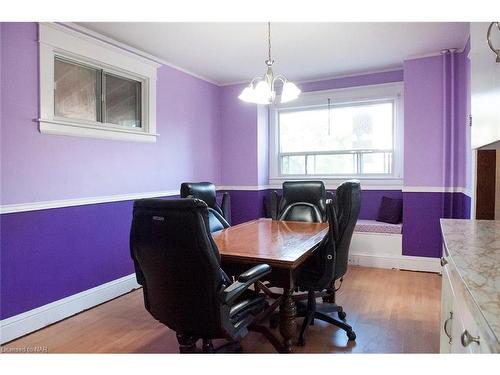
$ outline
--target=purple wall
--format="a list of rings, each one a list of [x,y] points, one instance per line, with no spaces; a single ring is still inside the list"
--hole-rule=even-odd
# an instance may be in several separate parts
[[[258,150],[258,114],[256,105],[239,101],[238,96],[245,85],[220,86],[221,133],[221,183],[224,185],[256,185],[259,178],[257,148]]]
[[[470,218],[470,198],[462,193],[403,192],[404,207],[403,220],[403,254],[411,256],[441,257],[442,253],[442,246],[441,233],[439,221],[440,218]]]
[[[231,199],[231,224],[234,225],[266,216],[264,203],[267,196],[269,194],[269,190],[252,191],[246,190],[223,190],[229,192]]]
[[[463,188],[470,189],[470,161],[471,157],[470,138],[470,129],[468,125],[468,117],[470,106],[470,66],[466,51],[454,55],[436,56],[404,61],[405,109],[405,120],[404,137],[405,141],[404,164],[404,186],[409,187],[424,187],[422,192],[403,192],[403,254],[407,255],[441,257],[441,238],[439,218],[470,218],[470,197],[461,192],[447,193],[430,191],[448,188]],[[424,191],[427,186],[431,188],[429,192]]]
[[[404,186],[443,186],[443,135],[442,116],[443,112],[442,65],[441,56],[425,58],[405,61],[404,66],[404,91],[405,95],[404,118]]]
[[[177,189],[181,181],[189,180],[209,180],[220,184],[220,154],[221,142],[220,133],[219,94],[218,87],[164,65],[158,70],[157,85],[157,131],[160,135],[154,144],[39,134],[34,119],[38,118],[38,62],[37,25],[33,23],[2,23],[2,105],[1,175],[2,181],[2,191],[1,204],[7,204],[76,198]]]
[[[404,186],[461,187],[470,188],[470,129],[468,125],[468,119],[470,104],[470,68],[467,52],[456,54],[453,59],[449,56],[436,56],[404,61],[404,68],[405,104],[404,119],[405,123],[404,132],[405,147],[404,158]],[[447,60],[443,67],[443,59]]]
[[[0,23],[1,83],[1,204],[9,204],[178,189],[182,181],[208,180],[220,184],[221,131],[220,130],[219,87],[166,66],[159,67],[157,81],[157,130],[160,136],[155,144],[137,143],[40,134],[34,119],[38,118],[38,62],[37,25],[33,23]],[[0,254],[1,274],[1,319],[14,315],[105,283],[133,272],[128,246],[132,202],[117,202],[1,215],[1,250]]]
[[[3,319],[43,305],[133,273],[133,265],[130,260],[128,243],[133,201],[80,206],[64,208],[0,215],[2,236],[1,269],[1,297],[0,318]]]
[[[258,109],[257,126],[257,157],[258,161],[257,165],[258,169],[258,174],[257,185],[267,185],[269,181],[269,112],[267,107],[262,106]]]

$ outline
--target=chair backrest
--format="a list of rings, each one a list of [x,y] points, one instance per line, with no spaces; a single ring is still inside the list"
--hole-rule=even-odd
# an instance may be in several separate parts
[[[279,204],[277,218],[279,220],[311,222],[326,222],[326,194],[325,187],[322,181],[285,181],[283,185],[282,197]]]
[[[181,184],[180,193],[181,198],[185,198],[190,197],[199,199],[205,202],[207,206],[217,211],[220,215],[224,215],[221,209],[218,205],[216,199],[216,189],[214,184],[210,182],[201,182],[195,183],[189,182],[185,182]]]
[[[350,180],[342,183],[336,190],[334,202],[334,213],[333,217],[334,223],[334,231],[336,252],[335,267],[335,279],[338,279],[346,273],[347,269],[349,247],[354,229],[359,215],[361,200],[361,191],[360,182],[356,180]]]
[[[181,184],[180,194],[181,198],[186,198],[190,197],[199,199],[205,202],[209,209],[209,227],[211,232],[217,231],[226,228],[230,226],[221,207],[217,204],[216,197],[216,189],[214,184],[209,182],[200,182],[198,183],[186,182]]]
[[[198,199],[163,200],[159,199],[144,199],[134,202],[133,217],[130,241],[131,253],[134,263],[138,280],[143,286],[146,309],[158,320],[176,332],[207,337],[221,332],[221,322],[219,294],[223,284],[229,285],[229,281],[220,267],[220,258],[218,250],[210,234],[208,224],[208,212],[206,203]]]

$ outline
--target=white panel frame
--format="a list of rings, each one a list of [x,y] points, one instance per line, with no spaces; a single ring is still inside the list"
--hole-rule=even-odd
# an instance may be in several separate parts
[[[282,104],[277,104],[270,107],[269,162],[269,183],[272,185],[291,180],[323,180],[333,185],[337,185],[349,178],[356,178],[371,185],[376,185],[383,189],[385,185],[401,187],[403,183],[404,127],[404,87],[403,82],[388,83],[310,92],[302,93],[299,98],[294,101]],[[324,105],[328,97],[332,98],[332,104],[379,100],[384,99],[393,100],[395,104],[394,115],[394,172],[392,176],[378,175],[355,175],[337,176],[327,175],[323,176],[317,175],[280,175],[279,166],[279,151],[278,110],[283,109],[297,109],[305,107],[311,107],[319,104]]]
[[[348,264],[353,265],[368,267],[408,270],[440,273],[441,269],[438,258],[411,256],[402,255],[402,234],[375,233],[367,232],[355,232],[353,234],[349,250]]]
[[[39,30],[40,96],[40,110],[39,129],[41,133],[128,141],[147,142],[156,142],[156,85],[157,69],[160,64],[123,50],[107,43],[54,23],[39,23]],[[84,64],[94,66],[141,82],[142,92],[142,129],[125,128],[111,124],[104,124],[100,122],[82,121],[56,117],[54,113],[54,60],[56,56],[78,61]]]

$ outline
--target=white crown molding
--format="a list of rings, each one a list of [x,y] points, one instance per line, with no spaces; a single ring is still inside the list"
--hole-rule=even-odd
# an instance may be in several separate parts
[[[131,274],[98,286],[28,311],[8,318],[0,321],[0,344],[5,343],[54,323],[122,295],[140,287],[136,280],[135,274]]]
[[[91,37],[114,46],[130,53],[137,55],[162,65],[168,66],[191,76],[202,80],[217,86],[221,86],[220,83],[176,65],[146,52],[126,44],[84,27],[71,22],[57,22],[57,24],[72,30]]]
[[[7,214],[11,213],[32,211],[68,207],[104,203],[108,203],[133,200],[147,198],[151,198],[171,196],[179,195],[179,190],[168,190],[164,191],[157,191],[153,192],[137,193],[114,195],[102,196],[96,197],[78,198],[59,200],[26,203],[14,204],[9,204],[0,206],[0,214]]]
[[[469,198],[472,194],[472,191],[470,189],[462,187],[447,187],[425,186],[403,186],[402,191],[405,192],[428,192],[451,193],[462,193],[469,196]]]

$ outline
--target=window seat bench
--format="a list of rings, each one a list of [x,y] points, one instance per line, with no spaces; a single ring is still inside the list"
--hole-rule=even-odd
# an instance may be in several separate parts
[[[402,256],[402,224],[392,224],[369,220],[358,219],[351,241],[349,252],[349,263],[353,265],[387,268],[398,268],[399,260]]]
[[[402,234],[402,224],[393,224],[376,221],[374,220],[358,219],[355,228],[355,232],[377,233],[384,234]]]

